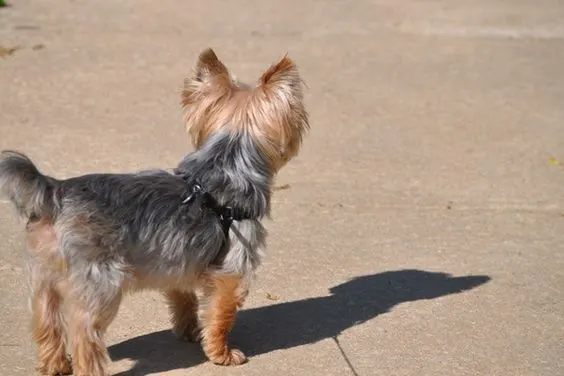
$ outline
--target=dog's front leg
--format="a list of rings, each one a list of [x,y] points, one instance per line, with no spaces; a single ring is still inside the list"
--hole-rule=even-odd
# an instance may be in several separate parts
[[[206,355],[213,363],[221,365],[240,365],[246,361],[246,357],[240,350],[234,349],[230,349],[228,343],[228,335],[234,325],[236,317],[237,309],[242,303],[245,293],[242,289],[242,276],[224,275],[218,273],[209,276],[204,290],[206,304],[203,312],[201,337],[203,349]]]
[[[198,302],[196,294],[193,292],[187,292],[171,289],[164,292],[168,303],[173,327],[172,332],[181,340],[191,342],[196,342],[199,337],[198,312]]]

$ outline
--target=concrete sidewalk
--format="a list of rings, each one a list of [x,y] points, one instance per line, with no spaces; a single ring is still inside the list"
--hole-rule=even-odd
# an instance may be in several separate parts
[[[199,51],[210,45],[240,79],[251,81],[287,51],[297,62],[308,85],[307,101],[313,127],[300,156],[281,172],[277,184],[291,187],[275,194],[267,258],[231,338],[251,357],[248,365],[226,369],[206,362],[198,346],[179,343],[169,334],[168,313],[159,294],[145,293],[127,299],[108,334],[115,375],[324,375],[443,375],[556,376],[564,373],[564,4],[560,0],[394,1],[177,1],[124,0],[91,2],[74,0],[14,0],[11,8],[0,9],[0,48],[20,47],[0,61],[0,148],[20,149],[38,161],[43,170],[60,178],[93,171],[113,172],[172,166],[190,149],[181,120],[179,90]],[[33,375],[34,347],[30,338],[21,237],[22,227],[7,204],[1,203],[0,214],[0,376]]]

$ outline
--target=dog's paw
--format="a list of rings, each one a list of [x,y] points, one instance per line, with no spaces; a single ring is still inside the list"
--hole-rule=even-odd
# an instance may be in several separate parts
[[[200,340],[200,329],[197,327],[193,328],[183,329],[173,328],[172,331],[174,335],[175,335],[177,339],[184,342],[195,343],[199,342]]]
[[[229,366],[235,366],[243,364],[247,362],[247,358],[241,350],[235,349],[227,350],[224,355],[210,360],[214,363],[218,365]]]
[[[70,375],[73,373],[71,362],[68,358],[64,357],[59,359],[54,359],[44,362],[39,363],[36,368],[39,374],[47,376],[51,376]]]
[[[179,341],[186,342],[190,342],[194,343],[200,341],[200,328],[196,327],[192,327],[194,328],[172,328],[172,332],[176,337]]]

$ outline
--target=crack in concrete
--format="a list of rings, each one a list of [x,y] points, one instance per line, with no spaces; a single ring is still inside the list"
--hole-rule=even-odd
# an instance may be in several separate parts
[[[348,366],[354,376],[359,376],[358,372],[355,369],[350,360],[346,354],[339,341],[337,337],[338,336],[333,336],[332,338],[335,342],[340,352]]]

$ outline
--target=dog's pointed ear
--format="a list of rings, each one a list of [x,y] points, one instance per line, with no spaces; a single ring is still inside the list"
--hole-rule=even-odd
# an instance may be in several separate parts
[[[258,126],[257,138],[266,154],[276,168],[280,167],[297,154],[303,135],[309,128],[308,115],[303,102],[303,82],[298,71],[297,65],[288,56],[284,56],[279,62],[269,67],[260,77],[254,97],[256,106],[252,107],[258,111],[252,119],[265,119]]]
[[[264,72],[259,81],[259,85],[266,89],[277,91],[279,91],[286,96],[291,96],[300,100],[302,96],[302,86],[303,82],[299,74],[297,66],[288,56],[284,56],[278,63],[272,65],[268,70]]]
[[[208,83],[215,78],[224,79],[229,79],[229,74],[228,70],[225,65],[221,62],[215,53],[211,48],[206,48],[208,49],[203,50],[199,56],[195,69],[195,74],[194,79],[204,83]]]

